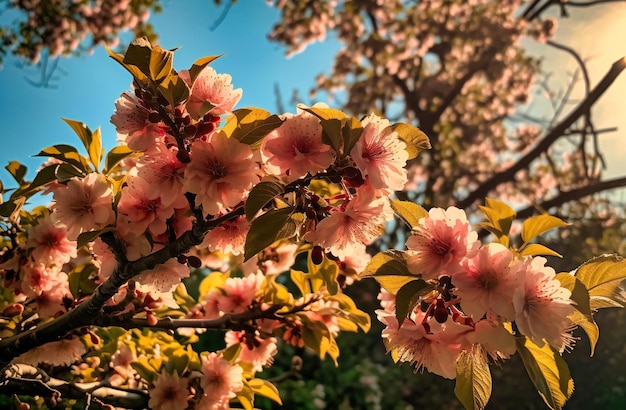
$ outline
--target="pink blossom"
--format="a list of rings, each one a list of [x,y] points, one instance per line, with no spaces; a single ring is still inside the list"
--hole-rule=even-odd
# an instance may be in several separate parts
[[[162,371],[153,383],[154,385],[150,390],[149,407],[154,410],[185,410],[188,406],[188,399],[190,395],[189,391],[187,387],[188,383],[188,379],[179,377],[178,373],[175,371],[171,374],[166,371]]]
[[[329,145],[322,143],[322,129],[318,118],[307,112],[302,111],[295,115],[288,113],[283,115],[285,119],[281,126],[271,132],[264,138],[261,149],[261,154],[266,171],[271,174],[284,177],[286,181],[290,182],[309,174],[314,175],[325,170],[332,164],[335,154]]]
[[[37,366],[43,363],[55,366],[68,366],[82,359],[82,355],[86,353],[86,349],[82,341],[77,337],[72,337],[69,339],[63,339],[56,341],[50,342],[34,348],[11,361],[17,363],[28,364],[33,366]]]
[[[379,117],[374,114],[370,114],[362,121],[363,127],[363,133],[351,151],[350,155],[360,171],[362,176],[370,180],[374,188],[388,192],[402,190],[407,180],[407,172],[404,167],[408,158],[408,153],[406,149],[406,145],[390,127],[388,120]]]
[[[64,299],[67,298],[73,299],[69,289],[68,281],[66,280],[60,280],[51,289],[42,291],[35,299],[37,307],[37,312],[40,318],[44,319],[50,317],[54,317],[61,313],[65,312],[67,310],[64,303]]]
[[[504,246],[498,243],[491,243],[482,247],[474,257],[463,261],[464,270],[452,276],[452,282],[456,287],[455,294],[460,298],[461,308],[476,321],[480,320],[487,312],[492,312],[508,320],[514,320],[513,295],[520,281],[519,270],[519,263],[514,265],[512,252]]]
[[[188,205],[184,196],[180,195],[163,203],[160,196],[154,197],[149,196],[150,186],[148,182],[137,176],[131,175],[127,180],[127,185],[122,189],[120,199],[118,205],[118,215],[117,226],[122,236],[131,233],[138,235],[147,231],[156,236],[165,232],[167,228],[167,220],[172,217],[175,208],[184,208]]]
[[[344,211],[338,210],[318,223],[314,231],[307,233],[306,238],[311,243],[321,246],[334,255],[342,259],[357,251],[364,245],[370,244],[383,232],[386,218],[385,214],[386,198],[373,199],[364,195],[358,195],[349,201]]]
[[[242,376],[243,378],[243,370],[238,364],[232,365],[220,355],[216,353],[210,353],[207,355],[203,355],[201,359],[202,363],[201,371],[203,374],[200,381],[200,384],[204,392],[203,402],[203,408],[222,408],[220,407],[210,407],[213,406],[225,406],[231,398],[235,397],[237,392],[241,391],[243,388]]]
[[[228,221],[213,229],[206,235],[201,246],[207,247],[209,250],[214,251],[218,250],[225,254],[229,254],[238,255],[243,253],[246,236],[250,228],[250,224],[245,216],[240,216],[232,220]]]
[[[158,265],[152,269],[143,272],[135,277],[136,285],[138,289],[144,292],[154,292],[158,293],[165,292],[171,292],[180,283],[181,279],[189,276],[189,267],[185,264],[179,263],[175,257],[162,264]]]
[[[542,257],[535,257],[524,262],[523,269],[523,283],[517,289],[513,297],[513,302],[515,309],[515,322],[521,332],[539,346],[543,346],[545,341],[557,350],[562,350],[570,344],[572,339],[568,332],[572,330],[573,324],[568,317],[575,311],[570,299],[571,293],[568,289],[562,287],[558,279],[556,279],[554,269],[545,265],[546,259]]]
[[[239,362],[246,362],[251,364],[253,373],[262,371],[264,366],[272,364],[273,358],[277,353],[277,349],[276,338],[272,337],[262,339],[258,336],[255,336],[255,340],[248,343],[246,343],[246,338],[248,337],[244,331],[228,331],[225,336],[225,341],[227,347],[240,343],[242,344],[242,348],[237,360]]]
[[[252,303],[260,286],[264,280],[264,276],[260,273],[241,278],[227,278],[220,293],[216,296],[218,309],[225,313],[240,313],[245,311]]]
[[[111,378],[111,382],[114,386],[118,386],[133,378],[136,372],[132,367],[131,364],[137,360],[137,357],[134,344],[128,344],[128,338],[125,340],[118,341],[118,349],[111,357],[110,367],[116,372]]]
[[[40,295],[44,292],[50,291],[62,283],[68,280],[67,274],[61,271],[59,266],[53,265],[47,265],[40,263],[31,261],[23,265],[21,283],[21,291],[29,297],[35,297]]]
[[[146,196],[149,198],[159,198],[164,206],[168,206],[173,202],[177,201],[184,192],[183,185],[185,165],[178,160],[175,150],[167,149],[163,144],[159,144],[153,154],[142,156],[137,164],[137,176],[146,181],[147,185],[145,188],[147,189]]]
[[[290,242],[284,242],[267,248],[259,254],[257,262],[264,275],[273,275],[288,271],[295,262],[295,258],[298,245]]]
[[[242,96],[242,88],[234,89],[232,83],[232,77],[228,74],[219,74],[211,67],[207,66],[201,72],[196,79],[191,90],[191,95],[186,105],[187,111],[195,118],[202,116],[208,111],[213,115],[217,116],[231,112]],[[189,72],[183,69],[179,74],[189,85],[190,82]],[[204,109],[203,105],[211,109]]]
[[[150,112],[137,97],[124,92],[119,99],[115,102],[115,112],[111,118],[111,122],[115,126],[118,133],[118,140],[126,143],[131,150],[142,151],[147,151],[154,147],[158,138],[163,134],[158,124],[152,123],[148,120]]]
[[[450,275],[462,270],[461,262],[464,258],[474,256],[480,244],[477,233],[473,231],[464,211],[454,207],[450,207],[445,210],[441,208],[432,208],[429,212],[429,216],[419,220],[419,224],[412,229],[411,235],[407,240],[406,245],[409,250],[408,267],[413,274],[421,274],[423,279],[436,279],[439,275],[446,274]]]
[[[63,224],[68,227],[67,237],[71,240],[75,240],[80,233],[86,232],[96,229],[101,229],[114,222],[115,216],[112,206],[113,193],[104,176],[96,173],[91,173],[82,179],[75,177],[70,180],[65,187],[61,187],[54,192],[53,213],[52,215],[56,222]]]
[[[222,212],[227,208],[235,206],[244,199],[254,183],[258,182],[257,170],[256,165],[252,158],[252,152],[250,148],[234,139],[230,139],[221,133],[213,133],[208,141],[198,140],[191,145],[191,161],[186,168],[184,186],[188,191],[197,195],[197,201],[202,204],[204,215],[214,215]]]
[[[490,320],[481,320],[475,324],[473,331],[468,332],[465,336],[467,343],[480,345],[483,350],[494,360],[510,358],[516,351],[516,345],[514,336],[509,331],[505,329],[503,325]]]
[[[386,342],[388,350],[396,350],[399,361],[413,363],[417,370],[424,368],[431,372],[452,380],[456,377],[456,359],[462,347],[456,341],[467,327],[454,322],[449,318],[444,324],[440,324],[433,320],[428,320],[426,324],[422,324],[425,314],[420,311],[416,312],[413,319],[406,318],[399,329],[395,313],[390,313],[385,310],[377,310],[378,319],[387,327],[383,330],[382,335]]]
[[[67,239],[67,228],[63,225],[55,223],[50,215],[38,219],[38,224],[32,227],[29,232],[26,247],[32,249],[31,255],[36,261],[48,264],[52,263],[61,266],[77,256],[77,245],[75,241],[71,241]]]

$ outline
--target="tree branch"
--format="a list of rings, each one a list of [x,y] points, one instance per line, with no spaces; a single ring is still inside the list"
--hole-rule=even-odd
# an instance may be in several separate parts
[[[484,198],[491,189],[503,183],[514,180],[515,174],[519,171],[528,167],[532,161],[538,157],[545,151],[559,138],[565,134],[568,129],[574,122],[587,113],[599,98],[603,94],[626,67],[626,56],[616,61],[604,77],[582,102],[565,118],[547,133],[545,137],[530,151],[509,168],[503,171],[496,173],[478,187],[465,198],[457,202],[456,206],[463,208],[467,208],[476,201]]]

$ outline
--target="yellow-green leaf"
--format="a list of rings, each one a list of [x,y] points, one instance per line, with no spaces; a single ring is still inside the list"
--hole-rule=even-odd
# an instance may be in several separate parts
[[[530,241],[537,236],[549,230],[554,228],[568,226],[569,224],[554,216],[546,214],[542,214],[529,218],[524,221],[521,235],[522,239],[525,243]]]
[[[420,302],[423,296],[433,290],[434,288],[421,279],[417,279],[409,282],[404,285],[397,291],[396,298],[396,317],[398,321],[398,326],[401,326],[404,321],[407,317]]]
[[[284,192],[284,185],[278,182],[264,181],[254,186],[249,195],[244,206],[245,208],[245,213],[248,220],[252,220],[256,215],[259,210],[260,210],[276,196]]]
[[[596,321],[589,321],[587,317],[579,311],[577,310],[569,317],[575,325],[581,327],[588,337],[590,342],[590,356],[593,356],[597,342],[599,338],[599,328],[595,322]]]
[[[207,56],[199,59],[194,62],[192,66],[189,70],[189,74],[191,83],[190,88],[192,88],[194,83],[196,79],[205,67],[218,58],[222,56],[220,55],[218,56]]]
[[[339,272],[339,269],[336,263],[325,257],[324,257],[322,262],[318,266],[312,262],[311,251],[309,251],[308,260],[309,275],[313,277],[318,277],[322,279],[330,295],[336,295],[339,291],[339,285],[337,281],[337,277]],[[315,292],[318,289],[314,289]]]
[[[480,345],[476,344],[469,349],[462,350],[457,360],[455,395],[467,410],[477,410],[484,409],[491,395],[492,389],[492,380],[486,354]]]
[[[592,311],[590,305],[590,296],[588,291],[584,284],[576,277],[568,273],[560,273],[556,275],[556,279],[560,281],[562,287],[568,289],[571,293],[570,299],[574,301],[576,309],[582,313],[588,320],[593,321]]]
[[[540,244],[532,243],[533,244],[528,244],[520,251],[520,256],[524,257],[525,256],[546,255],[559,257],[563,257],[559,253],[545,246]]]
[[[322,139],[324,143],[328,144],[337,152],[341,152],[344,136],[342,131],[344,127],[344,125],[349,119],[348,115],[337,109],[326,107],[317,106],[309,107],[299,103],[297,107],[319,118],[323,131]]]
[[[413,159],[423,150],[431,148],[430,140],[426,134],[418,128],[408,124],[402,123],[391,125],[392,130],[397,133],[400,139],[405,142],[407,148],[406,149],[409,155],[408,159]]]
[[[86,173],[90,171],[87,159],[80,154],[75,147],[64,144],[53,145],[42,150],[34,156],[45,156],[54,158],[71,165],[76,168]]]
[[[137,67],[143,74],[156,83],[160,82],[170,75],[172,71],[173,59],[173,52],[165,49],[157,45],[150,44],[148,38],[144,36],[136,39],[132,41],[127,50],[123,60],[124,64]]]
[[[528,374],[531,380],[546,404],[553,410],[562,409],[574,390],[574,384],[567,365],[559,353],[554,351],[547,343],[541,348],[525,337],[516,337],[517,350],[522,360]]]
[[[489,221],[494,230],[489,230],[498,237],[503,236],[508,237],[511,226],[516,216],[516,212],[509,206],[503,202],[490,198],[486,198],[486,202],[485,206],[479,206]]]
[[[27,171],[27,167],[17,161],[11,161],[5,168],[13,177],[20,186],[24,185],[26,182],[24,178]]]
[[[168,102],[173,107],[175,107],[188,99],[190,94],[190,88],[184,80],[176,74],[171,74],[164,78],[158,85],[158,89],[161,94]]]
[[[92,134],[91,130],[87,126],[87,125],[81,122],[75,120],[71,120],[66,118],[62,118],[74,131],[81,141],[86,150],[89,150],[91,143],[92,138]]]
[[[144,74],[142,72],[138,67],[124,63],[124,55],[119,54],[115,53],[105,45],[105,48],[110,57],[112,58],[125,68],[140,84],[144,86],[148,84],[148,77]]]
[[[256,218],[252,221],[245,242],[244,260],[246,261],[259,252],[272,244],[277,240],[289,238],[295,236],[297,226],[291,217],[295,210],[294,206],[285,208],[271,210]]]
[[[607,254],[596,257],[582,264],[575,272],[575,277],[584,284],[588,291],[591,299],[591,308],[594,309],[610,306],[626,306],[626,292],[621,284],[626,278],[626,260],[620,256]],[[604,299],[614,302],[614,304],[606,303]]]
[[[99,166],[104,152],[102,146],[101,131],[99,127],[92,134],[91,142],[88,148],[88,154],[96,172],[99,171]]]
[[[251,107],[247,107],[233,111],[233,115],[229,117],[222,129],[226,135],[250,146],[254,146],[268,134],[282,124],[283,120],[276,115],[272,115],[267,111],[259,108]]]
[[[105,161],[105,167],[103,171],[105,175],[109,175],[122,160],[128,157],[133,156],[137,156],[141,154],[133,152],[127,145],[118,145],[112,149],[108,152]]]
[[[417,227],[419,220],[429,215],[425,209],[419,205],[409,201],[393,200],[391,202],[391,206],[395,214],[406,224],[411,228]]]
[[[361,122],[355,117],[351,117],[350,119],[345,121],[345,124],[342,129],[343,141],[343,153],[346,155],[350,153],[350,152],[362,135],[363,129]]]
[[[262,379],[254,378],[247,382],[248,386],[250,387],[254,394],[258,394],[268,398],[279,404],[282,404],[278,389],[271,382]]]

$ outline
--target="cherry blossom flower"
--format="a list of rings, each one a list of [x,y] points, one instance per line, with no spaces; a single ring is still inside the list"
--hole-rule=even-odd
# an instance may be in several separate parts
[[[64,303],[64,299],[67,298],[73,299],[69,287],[69,283],[66,278],[65,280],[59,280],[51,289],[43,291],[38,295],[36,296],[35,301],[37,306],[36,310],[40,318],[44,319],[50,317],[54,317],[61,313],[65,312],[67,310]]]
[[[273,275],[288,271],[295,262],[295,258],[298,245],[291,242],[283,242],[269,247],[260,253],[257,261],[260,266],[260,268],[264,275]]]
[[[406,149],[406,145],[389,126],[389,121],[371,113],[362,121],[363,127],[363,133],[351,151],[350,155],[364,178],[369,179],[373,187],[388,193],[402,189],[407,181],[407,172],[404,167],[408,158],[408,153]]]
[[[546,259],[542,257],[535,257],[524,262],[523,269],[523,283],[517,289],[513,297],[513,302],[515,309],[515,322],[521,332],[539,346],[543,346],[545,341],[557,350],[562,350],[570,345],[573,339],[569,333],[574,325],[568,317],[575,309],[570,299],[571,293],[568,289],[564,288],[556,277],[554,269],[545,265]]]
[[[250,228],[250,224],[245,216],[240,216],[232,220],[228,221],[213,229],[206,235],[203,242],[200,246],[207,247],[209,250],[214,251],[218,250],[225,254],[229,254],[238,255],[243,253],[246,236]]]
[[[158,138],[164,135],[157,123],[151,123],[148,119],[150,112],[137,97],[125,92],[121,96],[115,103],[115,111],[110,120],[115,126],[118,133],[118,140],[124,142],[130,149],[138,151],[148,151],[154,147]]]
[[[452,281],[456,288],[455,293],[460,299],[462,310],[476,321],[480,320],[487,312],[492,312],[508,320],[513,320],[515,312],[513,306],[513,295],[520,282],[519,263],[513,263],[513,254],[509,249],[498,243],[491,243],[482,247],[473,258],[464,260],[463,263],[464,271],[459,272],[452,276]]]
[[[150,292],[156,294],[170,292],[179,284],[181,279],[189,276],[189,267],[185,264],[179,263],[175,257],[162,264],[158,265],[152,269],[143,272],[135,277],[136,285],[137,289],[143,292]]]
[[[54,220],[68,227],[67,238],[74,241],[80,233],[103,228],[110,224],[116,219],[112,206],[113,193],[104,176],[97,173],[91,173],[82,179],[75,177],[70,180],[65,187],[61,187],[54,192],[54,201],[52,205],[54,210],[52,215]]]
[[[468,332],[464,337],[469,345],[476,344],[480,345],[487,355],[496,360],[510,358],[516,351],[515,337],[509,331],[505,329],[503,325],[491,320],[481,320],[474,325],[473,331]]]
[[[118,205],[118,215],[117,226],[122,236],[129,233],[140,234],[147,231],[154,235],[158,235],[164,233],[167,228],[167,221],[174,213],[174,208],[185,208],[188,204],[184,196],[179,195],[163,203],[160,196],[152,197],[149,194],[150,188],[148,182],[137,176],[132,175],[127,178],[127,185],[122,189],[121,196]]]
[[[188,406],[188,399],[190,395],[188,388],[188,379],[184,377],[181,378],[176,371],[171,374],[166,371],[161,371],[153,383],[155,385],[149,390],[150,394],[150,398],[148,404],[151,409],[156,410],[185,410]]]
[[[116,372],[110,379],[111,384],[115,386],[119,386],[134,378],[137,373],[132,367],[131,364],[137,360],[137,356],[134,344],[129,343],[129,338],[128,335],[125,339],[118,342],[118,350],[111,356],[110,367]]]
[[[162,144],[157,144],[155,153],[142,156],[137,163],[137,176],[145,180],[147,184],[145,188],[147,189],[146,196],[149,198],[159,198],[164,206],[168,206],[173,202],[177,201],[180,196],[184,193],[183,186],[185,164],[181,163],[177,157],[175,150],[168,149]]]
[[[314,244],[321,246],[339,258],[343,259],[354,252],[358,252],[360,247],[371,243],[383,232],[386,219],[385,209],[387,205],[387,198],[372,199],[366,196],[357,196],[349,201],[344,211],[338,210],[318,223],[314,231],[306,234],[305,239]]]
[[[200,381],[204,394],[200,408],[223,408],[221,407],[210,407],[213,406],[227,406],[228,401],[236,396],[235,392],[240,392],[243,388],[242,376],[243,378],[243,370],[238,364],[232,365],[220,355],[216,353],[210,353],[207,355],[203,355],[201,359],[202,363],[201,371],[203,374]]]
[[[207,66],[201,72],[196,79],[191,90],[191,95],[186,105],[187,110],[194,118],[203,116],[207,112],[217,116],[224,114],[230,113],[242,97],[242,88],[234,89],[232,83],[232,77],[228,74],[219,74],[211,67]],[[185,70],[181,70],[179,74],[189,85],[190,83],[189,71]],[[211,108],[208,110],[203,108],[205,107]]]
[[[257,291],[264,280],[264,276],[260,273],[256,273],[242,278],[227,278],[222,288],[222,292],[219,292],[216,297],[219,310],[225,313],[239,313],[243,312],[250,306],[256,295]]]
[[[55,366],[68,366],[80,360],[82,355],[86,353],[86,349],[82,341],[77,337],[70,337],[72,338],[50,342],[34,348],[24,353],[13,360],[12,363],[28,364],[33,366],[37,366],[43,363]]]
[[[21,287],[21,291],[29,297],[36,297],[55,288],[63,282],[68,280],[67,273],[60,271],[60,267],[53,265],[46,265],[42,263],[30,261],[23,266],[21,279],[20,283]]]
[[[67,239],[67,228],[63,225],[54,222],[52,217],[49,215],[38,220],[38,224],[32,227],[28,234],[28,239],[25,246],[32,249],[31,256],[37,261],[47,264],[53,263],[61,266],[77,256],[77,245],[75,241],[71,241]]]
[[[411,236],[406,240],[406,245],[409,251],[408,268],[412,273],[421,275],[425,279],[436,279],[439,275],[446,274],[450,275],[462,270],[461,262],[464,258],[473,256],[480,245],[477,233],[473,231],[464,211],[454,207],[450,207],[445,210],[441,208],[431,208],[428,217],[420,219],[419,224],[412,229]]]
[[[261,148],[261,154],[265,170],[270,174],[283,177],[287,182],[291,182],[308,174],[314,175],[327,169],[333,162],[335,154],[329,145],[322,143],[322,129],[318,118],[302,110],[296,115],[288,113],[283,115],[284,121],[281,126],[271,132],[264,138]]]
[[[252,364],[252,372],[258,372],[262,371],[264,366],[272,364],[273,358],[277,353],[276,337],[273,337],[262,339],[256,335],[253,343],[246,343],[245,337],[248,337],[244,331],[228,331],[225,336],[226,347],[241,343],[242,347],[241,351],[236,362],[246,362]]]
[[[191,146],[191,160],[186,169],[184,185],[188,191],[197,195],[197,201],[202,204],[204,215],[214,215],[222,212],[227,208],[235,206],[243,200],[254,183],[258,182],[257,170],[256,165],[252,158],[252,152],[248,146],[228,137],[221,133],[214,133],[207,141],[197,140]]]
[[[391,313],[385,310],[376,311],[379,321],[386,325],[381,335],[387,342],[387,350],[396,350],[399,361],[413,363],[417,370],[424,368],[431,372],[452,380],[456,377],[456,359],[461,349],[461,345],[455,341],[468,328],[455,322],[450,318],[443,324],[430,319],[423,325],[424,312],[418,311],[412,320],[408,318],[403,321],[402,326],[398,328],[398,323],[395,313]]]

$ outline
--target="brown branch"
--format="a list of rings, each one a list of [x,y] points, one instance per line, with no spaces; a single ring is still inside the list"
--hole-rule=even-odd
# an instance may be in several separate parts
[[[585,115],[626,67],[626,56],[616,61],[604,77],[598,84],[576,108],[565,118],[548,132],[542,140],[530,151],[510,167],[503,171],[496,173],[478,187],[465,198],[457,202],[456,206],[463,208],[467,208],[476,201],[483,198],[495,187],[506,182],[513,181],[517,172],[528,167],[532,161],[539,157],[544,152],[558,139],[565,134],[571,125],[581,117]]]
[[[130,279],[144,271],[152,269],[170,259],[186,252],[192,247],[201,243],[209,230],[228,220],[243,214],[244,208],[240,207],[217,219],[208,221],[204,220],[196,221],[191,230],[187,231],[177,239],[159,251],[134,261],[128,262],[121,261],[114,272],[106,281],[96,288],[95,292],[85,301],[66,313],[52,321],[43,324],[28,331],[0,340],[0,363],[6,363],[23,353],[43,344],[58,340],[74,329],[89,325],[98,314],[106,301],[116,294],[119,288]]]

